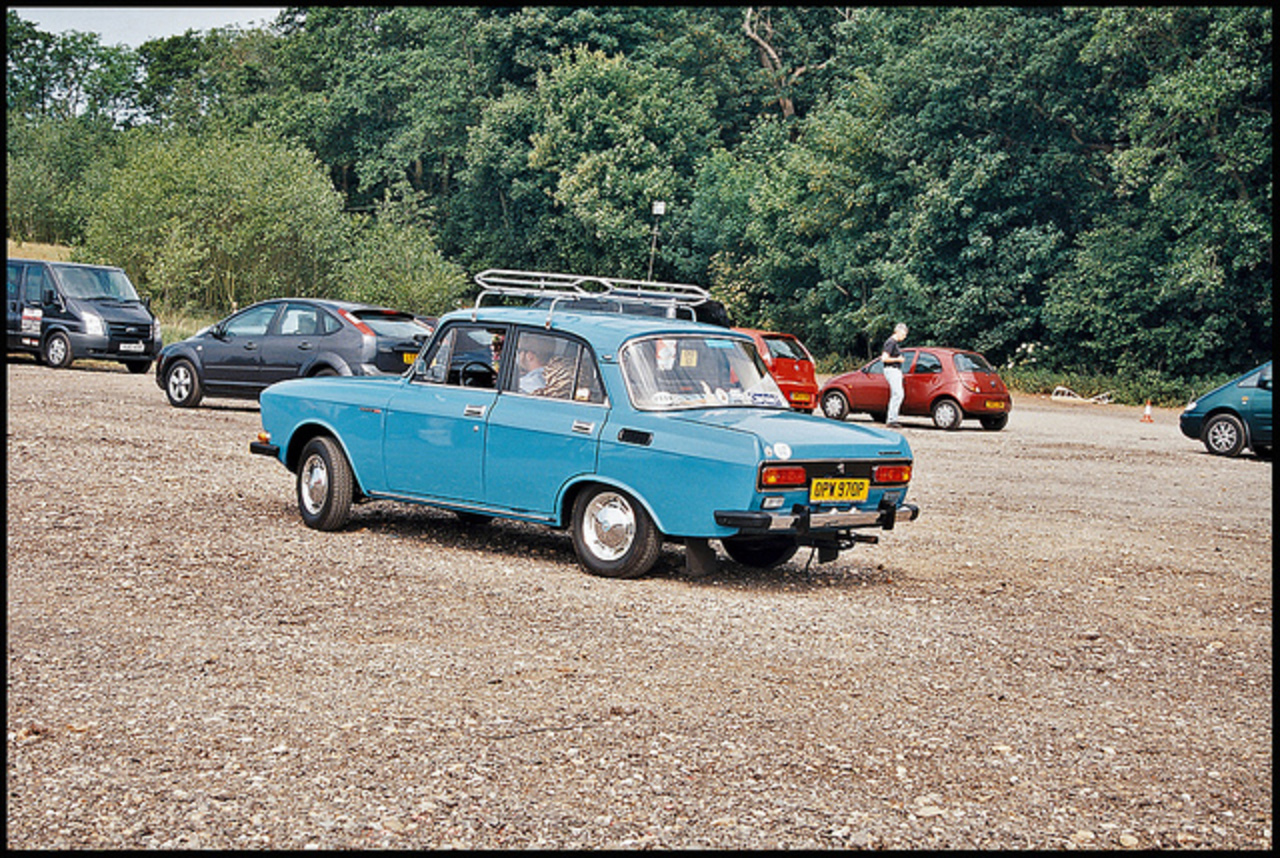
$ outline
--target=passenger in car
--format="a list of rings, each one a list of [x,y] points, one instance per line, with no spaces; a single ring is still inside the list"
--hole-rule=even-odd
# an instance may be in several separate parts
[[[520,350],[518,356],[519,364],[522,374],[519,383],[519,391],[523,393],[533,393],[546,386],[544,367],[549,357],[550,352],[543,343],[540,337],[522,338]]]

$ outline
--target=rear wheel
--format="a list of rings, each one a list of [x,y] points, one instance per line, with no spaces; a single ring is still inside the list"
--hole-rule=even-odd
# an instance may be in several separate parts
[[[822,414],[831,419],[843,421],[849,415],[849,403],[845,396],[837,390],[831,390],[823,395],[820,404]]]
[[[1007,424],[1008,418],[1007,414],[994,415],[996,416],[982,417],[980,421],[983,429],[990,431],[998,431],[1003,429]]]
[[[303,449],[297,473],[297,497],[300,514],[306,524],[315,529],[326,531],[339,529],[348,522],[354,495],[354,476],[345,455],[335,440],[327,436],[320,436],[311,440]]]
[[[124,361],[125,365],[130,373],[135,374],[145,374],[151,366],[151,361]]]
[[[790,560],[799,548],[794,539],[788,537],[774,536],[772,537],[729,537],[721,540],[723,546],[731,558],[740,564],[757,568],[770,568]]]
[[[1203,442],[1210,453],[1221,456],[1232,457],[1239,455],[1245,445],[1245,433],[1243,423],[1234,414],[1217,414],[1206,423],[1203,432]]]
[[[572,534],[574,549],[581,564],[590,574],[613,578],[636,578],[649,571],[658,558],[661,547],[661,537],[648,514],[638,502],[623,492],[607,487],[600,486],[588,489],[578,496],[574,504],[572,519]]]
[[[66,333],[59,331],[55,331],[45,341],[42,352],[42,356],[45,363],[54,368],[65,368],[71,365],[73,358],[73,354],[70,340]]]
[[[942,398],[934,403],[931,410],[933,422],[938,428],[946,430],[955,430],[959,428],[963,417],[963,412],[956,401],[948,398]]]

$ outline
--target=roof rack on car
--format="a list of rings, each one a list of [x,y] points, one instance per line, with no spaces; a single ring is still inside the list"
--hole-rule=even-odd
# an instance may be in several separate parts
[[[588,299],[619,302],[619,313],[624,303],[667,307],[667,317],[676,318],[680,309],[687,310],[690,318],[696,318],[693,308],[709,300],[710,292],[696,285],[634,280],[612,277],[512,270],[489,269],[476,275],[474,280],[483,287],[473,310],[473,316],[486,295],[494,295],[550,300],[546,326],[550,326],[552,315],[560,302]]]

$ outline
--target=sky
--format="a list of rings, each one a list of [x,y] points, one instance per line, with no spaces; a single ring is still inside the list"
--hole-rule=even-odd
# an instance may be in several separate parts
[[[134,49],[149,40],[182,34],[188,30],[204,31],[233,24],[243,26],[263,26],[274,20],[283,7],[42,7],[7,6],[7,11],[12,11],[44,32],[58,34],[71,30],[97,33],[101,44],[107,46],[125,45]]]

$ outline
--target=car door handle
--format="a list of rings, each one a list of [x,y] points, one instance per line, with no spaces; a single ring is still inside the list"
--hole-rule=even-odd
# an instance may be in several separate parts
[[[484,416],[485,412],[485,406],[481,405],[468,405],[464,407],[464,417],[480,418]]]
[[[243,348],[250,351],[258,349],[258,344],[255,342],[246,342]]]
[[[588,422],[580,420],[574,420],[572,426],[573,433],[590,434],[594,431],[594,422]]]
[[[297,346],[299,350],[310,350],[313,348],[313,344],[308,341],[302,341]]]

